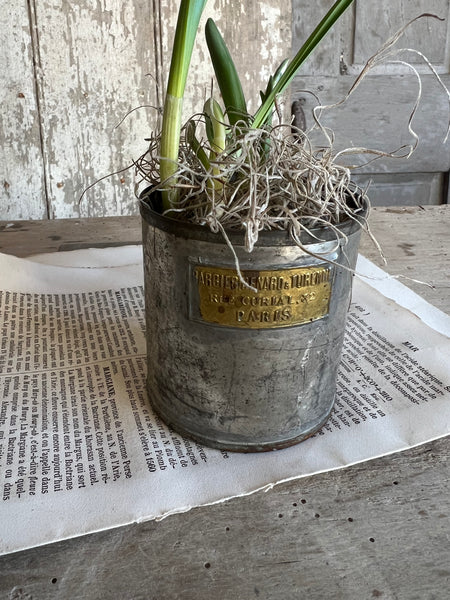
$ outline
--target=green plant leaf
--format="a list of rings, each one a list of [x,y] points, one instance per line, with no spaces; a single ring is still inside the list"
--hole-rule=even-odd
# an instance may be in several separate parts
[[[174,41],[167,88],[163,116],[160,149],[160,178],[162,182],[166,181],[166,186],[162,193],[164,211],[169,209],[177,196],[177,192],[172,188],[176,182],[174,175],[176,173],[181,131],[182,108],[187,76],[200,19],[207,0],[181,0]]]
[[[289,63],[289,59],[284,59],[276,70],[274,74],[270,76],[265,92],[260,91],[260,95],[262,103],[268,98],[272,91],[274,87],[278,82],[281,78],[287,68]],[[272,117],[272,110],[267,115],[264,124],[271,123]]]
[[[220,153],[225,149],[226,139],[225,116],[220,106],[216,100],[210,97],[204,104],[204,111],[207,136],[211,146],[212,151],[216,154]]]
[[[289,59],[284,59],[280,65],[279,65],[274,74],[270,76],[265,92],[260,92],[261,97],[264,99],[270,94],[273,89],[274,85],[276,85],[286,70],[289,63]]]
[[[234,125],[240,120],[247,120],[247,110],[246,103],[240,80],[232,58],[223,38],[212,18],[208,18],[205,28],[205,37],[218,84],[224,103],[225,109],[230,125]]]
[[[256,113],[252,125],[253,128],[260,128],[265,122],[272,109],[276,96],[283,92],[290,83],[300,67],[329,30],[353,1],[354,0],[337,0],[294,57],[290,62],[287,68],[266,98]]]
[[[207,172],[210,168],[210,162],[204,149],[197,138],[195,133],[196,127],[195,122],[191,120],[187,123],[186,130],[186,140],[190,147],[194,153],[198,158],[204,167]]]
[[[221,107],[216,100],[210,98],[205,102],[204,109],[206,132],[211,148],[209,159],[211,164],[219,154],[223,152],[226,146],[226,129],[224,121],[225,117]],[[221,177],[221,171],[220,166],[212,165],[212,174],[216,177]],[[216,190],[221,189],[223,184],[217,178],[212,184]]]

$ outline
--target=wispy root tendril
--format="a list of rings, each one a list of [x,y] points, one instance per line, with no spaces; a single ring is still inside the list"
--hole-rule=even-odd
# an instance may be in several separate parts
[[[363,192],[352,183],[349,169],[335,162],[329,148],[319,147],[314,150],[303,131],[299,143],[299,132],[293,131],[291,126],[279,125],[266,129],[242,131],[238,125],[230,131],[226,151],[216,156],[209,166],[205,166],[192,151],[184,135],[182,136],[178,169],[174,179],[179,190],[178,200],[166,214],[193,223],[210,226],[211,231],[244,230],[246,249],[251,251],[257,241],[259,232],[263,230],[288,230],[296,240],[302,230],[311,230],[323,224],[334,226],[360,212],[365,202]],[[149,150],[135,164],[142,179],[153,192],[163,189],[165,182],[159,182],[158,134],[151,139]],[[211,150],[204,141],[201,146],[207,155]]]

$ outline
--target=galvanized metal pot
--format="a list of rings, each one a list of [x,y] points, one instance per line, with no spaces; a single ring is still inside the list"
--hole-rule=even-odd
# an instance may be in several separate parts
[[[221,234],[213,234],[207,228],[184,223],[163,217],[142,201],[141,208],[143,232],[148,369],[147,387],[150,401],[160,417],[177,431],[209,446],[234,451],[261,451],[281,448],[300,442],[318,430],[327,420],[334,402],[337,373],[351,293],[352,276],[351,269],[355,266],[360,235],[360,226],[351,219],[340,226],[348,241],[337,243],[335,234],[326,229],[317,230],[304,240],[311,252],[323,258],[315,258],[302,251],[285,232],[261,232],[257,247],[249,254],[243,247],[243,234],[238,232],[229,235],[236,252],[244,279],[255,291],[245,286],[237,275],[234,257]]]

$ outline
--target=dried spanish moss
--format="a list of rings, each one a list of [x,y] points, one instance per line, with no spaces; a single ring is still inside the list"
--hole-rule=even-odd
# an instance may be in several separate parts
[[[175,186],[179,189],[179,200],[166,215],[183,221],[209,226],[213,232],[243,230],[245,234],[245,247],[251,252],[261,230],[288,230],[299,244],[302,230],[310,230],[325,224],[333,228],[347,217],[359,219],[365,199],[364,193],[351,182],[349,169],[336,163],[330,147],[313,148],[304,132],[300,135],[289,126],[282,125],[260,130],[253,129],[242,131],[238,124],[229,134],[227,149],[212,161],[210,167],[205,167],[189,145],[183,131]],[[163,189],[166,182],[159,182],[159,136],[155,135],[150,141],[149,151],[137,161],[138,171],[152,192]],[[202,145],[208,157],[211,150],[205,141]]]

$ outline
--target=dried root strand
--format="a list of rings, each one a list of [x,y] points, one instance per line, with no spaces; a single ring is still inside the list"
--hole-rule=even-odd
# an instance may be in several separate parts
[[[325,224],[335,226],[345,219],[361,212],[364,194],[350,182],[350,169],[335,163],[330,147],[321,147],[313,149],[306,135],[302,132],[301,141],[290,125],[278,125],[269,129],[241,131],[237,125],[230,133],[226,151],[216,158],[209,169],[205,168],[186,141],[186,135],[182,136],[176,184],[180,192],[178,202],[165,214],[192,223],[209,226],[214,232],[244,230],[246,247],[250,252],[257,241],[259,232],[263,230],[288,230],[296,240],[302,230],[310,230]],[[165,182],[159,182],[159,157],[157,151],[159,143],[157,134],[150,141],[149,150],[136,164],[139,173],[152,192],[163,189]],[[206,153],[211,152],[205,141],[203,147]]]

